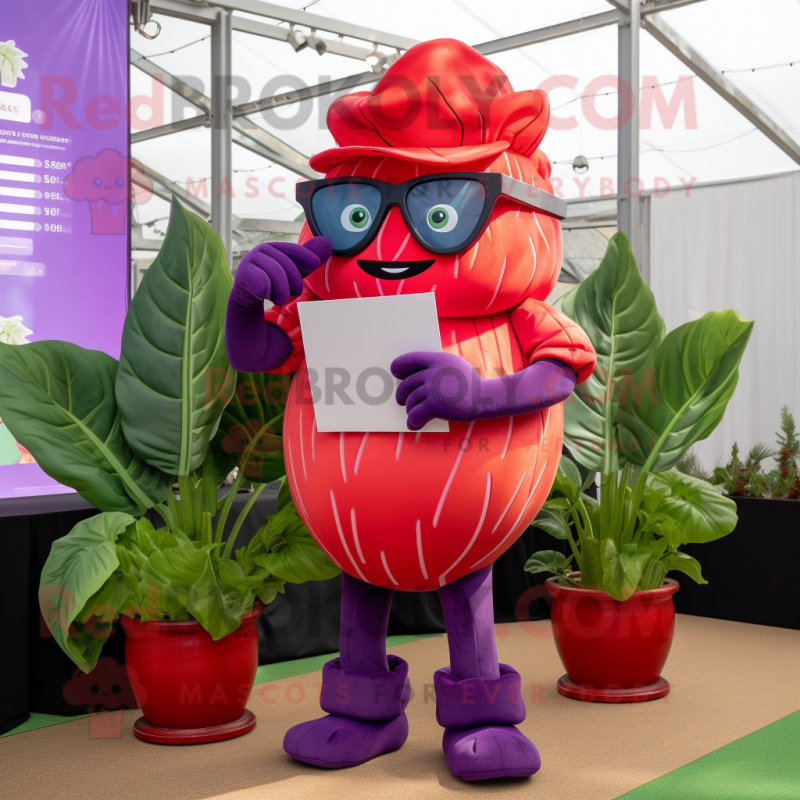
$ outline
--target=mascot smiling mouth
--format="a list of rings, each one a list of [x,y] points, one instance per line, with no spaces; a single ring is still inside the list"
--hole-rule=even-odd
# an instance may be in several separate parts
[[[385,280],[400,280],[416,276],[425,271],[435,263],[435,259],[407,261],[388,261],[357,259],[357,264],[364,272],[373,277]]]

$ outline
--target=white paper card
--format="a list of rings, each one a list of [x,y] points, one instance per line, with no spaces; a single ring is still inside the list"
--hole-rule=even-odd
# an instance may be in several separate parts
[[[305,302],[297,304],[312,392],[317,428],[321,432],[408,432],[406,410],[396,402],[394,394],[400,381],[391,375],[390,366],[395,357],[414,351],[442,352],[435,298],[433,293],[394,296]],[[449,432],[448,422],[433,419],[421,430]]]

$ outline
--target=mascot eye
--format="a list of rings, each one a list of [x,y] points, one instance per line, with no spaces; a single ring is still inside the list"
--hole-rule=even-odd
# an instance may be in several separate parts
[[[360,232],[367,228],[370,222],[370,215],[368,210],[365,206],[358,204],[350,204],[342,211],[341,218],[341,224],[347,230],[353,232]]]
[[[94,179],[93,180],[92,182],[93,186],[98,187],[102,186],[102,181],[99,177]]]
[[[427,222],[430,228],[435,231],[441,233],[445,233],[453,230],[458,222],[458,214],[454,208],[450,205],[444,204],[433,206],[428,212],[427,217]]]
[[[124,180],[121,178],[117,178],[114,183],[116,187],[120,188],[124,186]]]

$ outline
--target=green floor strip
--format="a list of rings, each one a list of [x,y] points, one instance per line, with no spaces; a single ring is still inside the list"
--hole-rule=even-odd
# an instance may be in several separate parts
[[[616,800],[675,800],[680,797],[695,800],[798,800],[800,796],[800,711],[785,717],[634,790]]]
[[[1,735],[0,738],[35,730],[46,727],[63,723],[86,718],[87,714],[72,716],[61,716],[32,712],[28,720],[15,728]]]
[[[304,674],[318,670],[329,660],[339,654],[334,653],[277,663],[264,665],[258,668],[255,683],[257,685]],[[24,723],[0,736],[1,738],[71,721],[85,718],[89,715],[67,716],[59,716],[32,712],[30,718]],[[443,634],[421,634],[419,635],[399,635],[387,637],[387,647],[392,647]]]

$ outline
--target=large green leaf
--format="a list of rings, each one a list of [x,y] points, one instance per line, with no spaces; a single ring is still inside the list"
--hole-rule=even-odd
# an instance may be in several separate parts
[[[147,272],[130,306],[123,331],[120,367],[116,383],[116,394],[126,438],[137,455],[170,475],[185,475],[202,465],[209,443],[217,429],[224,402],[215,385],[230,385],[234,379],[225,351],[224,334],[225,309],[232,282],[226,263],[223,245],[214,231],[200,218],[186,210],[173,198],[170,224],[159,254]]]
[[[107,638],[112,634],[114,620],[122,609],[130,607],[134,600],[124,579],[117,570],[103,585],[100,590],[90,597],[73,622],[68,646],[77,656],[74,661],[79,662],[83,671],[88,672],[95,667]]]
[[[294,503],[284,506],[258,534],[269,543],[270,550],[268,554],[256,557],[255,562],[276,577],[290,583],[301,583],[311,580],[326,580],[339,574],[340,570],[325,554],[314,540],[298,515]]]
[[[694,443],[707,437],[719,423],[738,381],[738,369],[754,323],[741,319],[734,310],[710,312],[699,319],[676,328],[662,341],[655,353],[655,364],[657,387],[657,402],[652,403],[646,395],[638,399],[631,394],[620,406],[617,417],[620,427],[622,445],[630,461],[656,472],[664,471],[675,465]]]
[[[648,548],[631,544],[623,546],[622,552],[618,552],[611,538],[605,540],[603,571],[603,588],[616,600],[624,601],[630,598],[638,589],[642,575],[647,563],[653,556],[652,551]]]
[[[540,510],[536,517],[530,525],[541,529],[548,533],[556,539],[567,540],[569,537],[569,528],[568,523],[565,518],[565,513],[563,509],[555,506],[549,506],[545,505]]]
[[[87,350],[66,342],[44,341],[21,346],[0,344],[0,416],[16,439],[28,449],[45,472],[58,481],[77,490],[86,500],[101,510],[139,513],[164,500],[167,489],[167,477],[133,454],[124,437],[114,393],[114,385],[119,365],[113,358],[99,351]]]
[[[531,556],[524,566],[524,570],[533,574],[544,573],[548,573],[556,575],[565,575],[569,570],[573,555],[568,556],[556,551],[538,551]]]
[[[249,606],[245,601],[245,597],[240,591],[224,592],[209,556],[206,561],[200,579],[189,590],[186,605],[193,618],[200,622],[214,640],[220,639],[236,630],[241,625],[241,616],[252,609],[252,598],[249,599]]]
[[[119,564],[116,552],[115,542],[122,532],[135,521],[129,514],[113,512],[100,514],[80,522],[64,537],[54,542],[41,574],[39,596],[42,615],[57,642],[68,656],[82,669],[87,672],[93,667],[99,653],[98,638],[81,629],[70,631],[73,622],[84,623],[83,612],[91,611],[90,599],[97,601],[96,605],[111,606],[112,613],[118,612],[128,592],[118,593],[115,585],[107,586]],[[111,603],[112,597],[116,593],[116,603]]]
[[[651,374],[647,367],[654,349],[664,337],[665,327],[651,291],[642,279],[628,239],[622,232],[612,237],[598,268],[574,290],[560,299],[561,310],[580,325],[588,335],[598,355],[598,363],[593,375],[577,388],[565,405],[564,431],[566,443],[575,459],[587,469],[609,473],[615,471],[619,462],[619,433],[615,422],[619,395],[623,390],[638,397],[642,392],[646,393]]]
[[[191,542],[176,539],[176,546],[153,552],[142,570],[147,581],[157,583],[166,600],[172,605],[176,599],[186,609],[193,619],[198,620],[215,641],[239,628],[241,615],[247,610],[240,606],[242,597],[239,592],[233,598],[228,597],[218,581],[208,548],[195,548]]]
[[[667,572],[675,570],[680,571],[692,578],[697,584],[707,584],[708,582],[702,576],[701,566],[697,560],[687,554],[679,552],[675,552],[667,555],[663,561]]]
[[[641,576],[639,584],[639,590],[645,590],[654,589],[660,587],[663,583],[667,570],[667,565],[666,561],[663,557],[667,549],[668,543],[666,539],[654,536],[648,540],[645,544],[640,546],[649,550],[651,554],[650,558],[647,562]]]
[[[254,483],[270,483],[282,477],[285,473],[282,436],[283,414],[293,374],[237,373],[235,390],[230,387],[224,388],[218,383],[218,389],[226,403],[218,429],[213,441],[215,461],[228,472],[239,465],[246,450],[251,449],[244,470],[245,478]]]
[[[732,532],[737,522],[737,507],[733,500],[723,495],[706,481],[680,473],[675,470],[654,475],[651,479],[651,485],[656,489],[666,488],[670,493],[658,503],[655,513],[667,515],[679,524],[681,544],[710,542]]]

